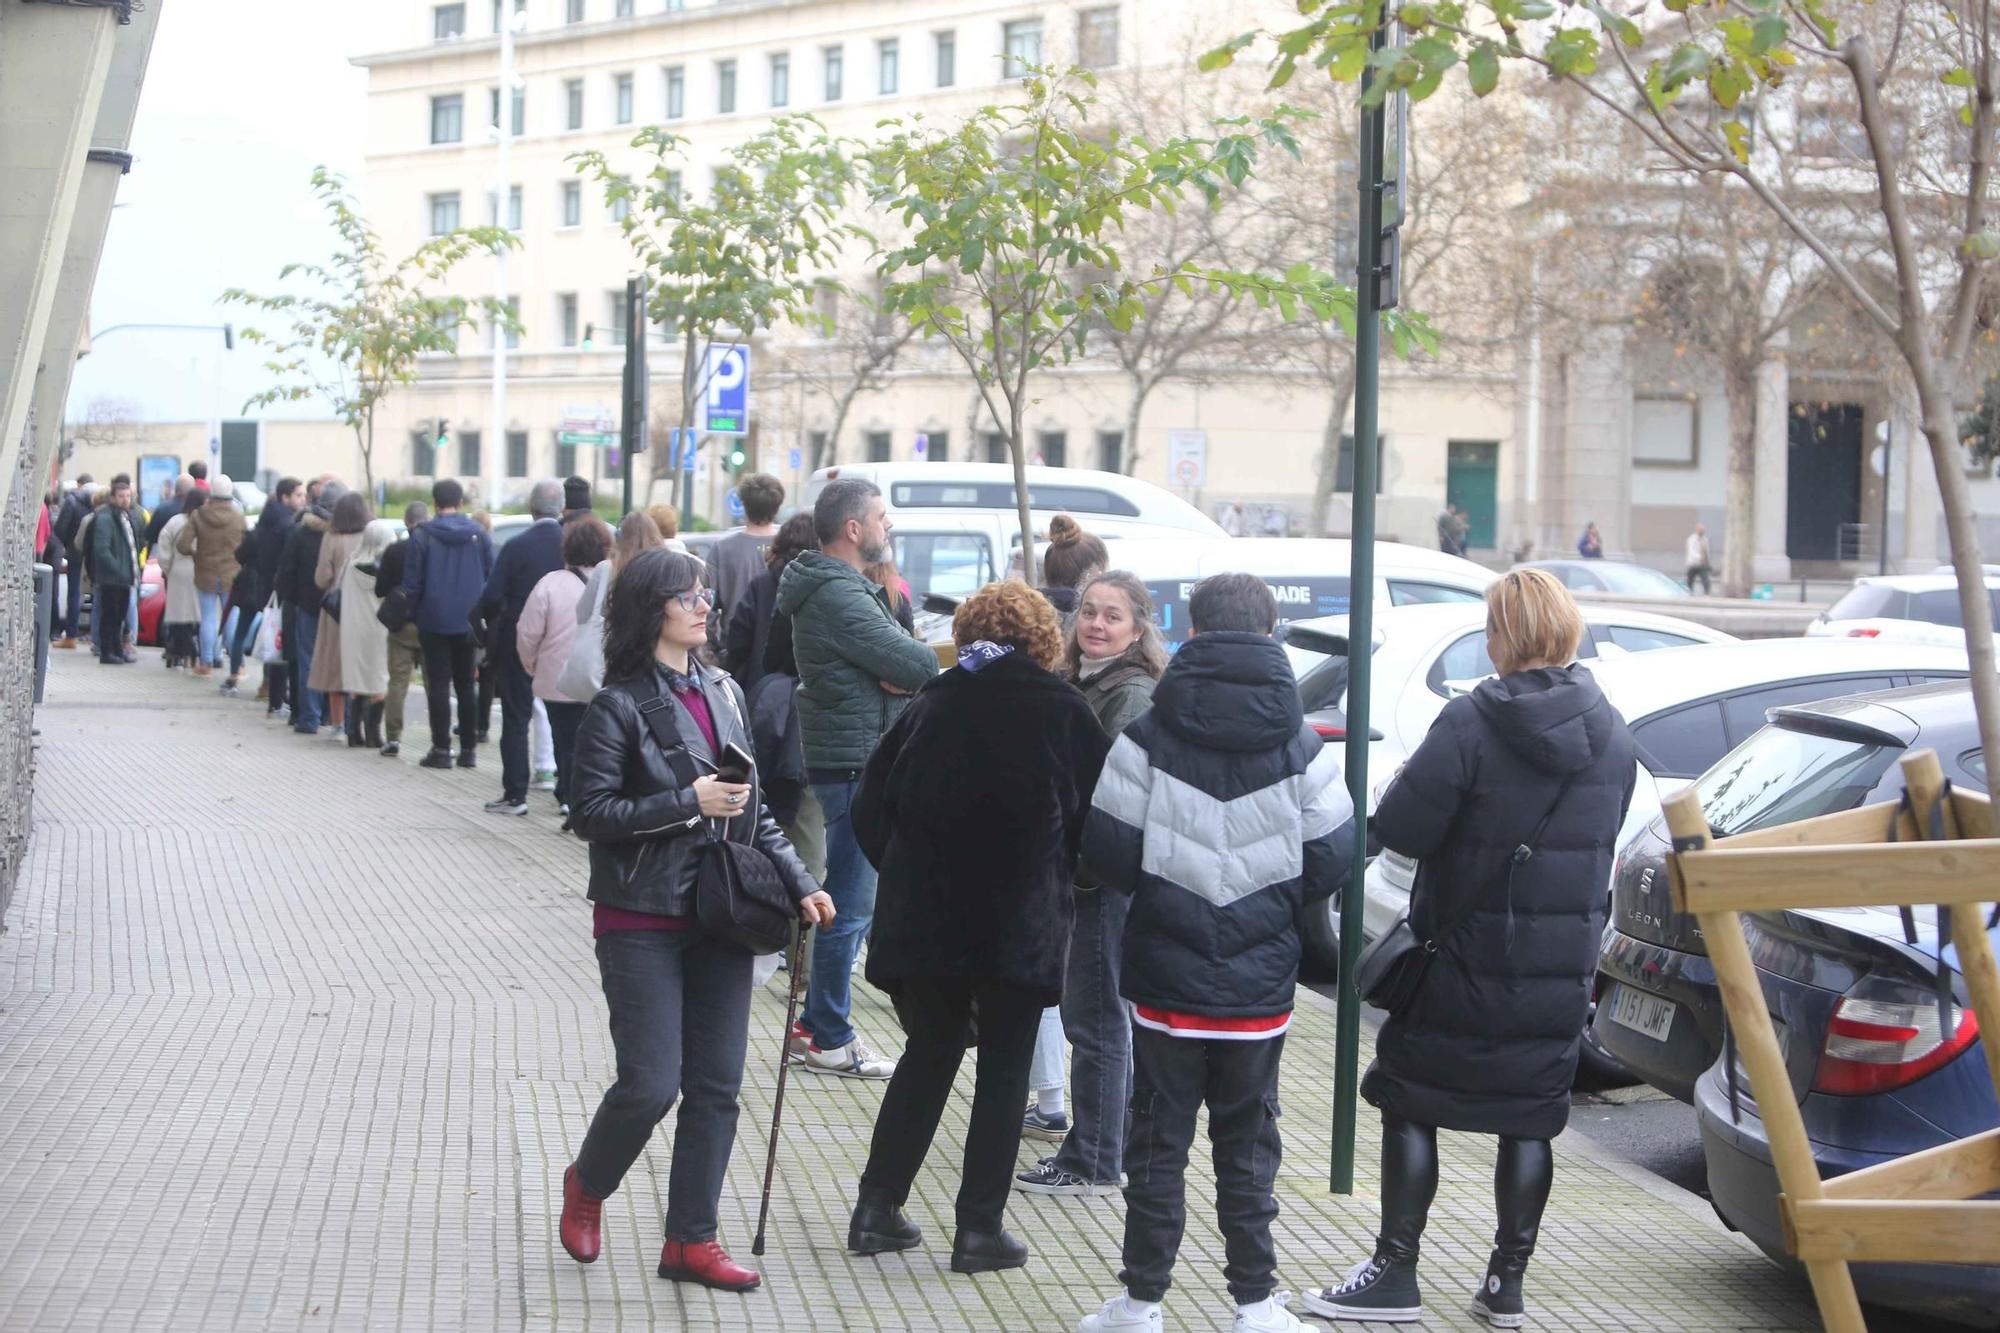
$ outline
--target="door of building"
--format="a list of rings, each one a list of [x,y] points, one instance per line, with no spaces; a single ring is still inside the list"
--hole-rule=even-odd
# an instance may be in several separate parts
[[[1446,503],[1458,506],[1468,522],[1467,545],[1472,548],[1493,549],[1496,545],[1497,511],[1497,442],[1452,441],[1448,446]]]
[[[224,420],[221,425],[219,470],[233,479],[256,481],[258,467],[258,422],[254,420]]]
[[[1786,552],[1794,560],[1840,560],[1842,528],[1860,522],[1863,408],[1855,404],[1794,403],[1788,415],[1788,490]]]

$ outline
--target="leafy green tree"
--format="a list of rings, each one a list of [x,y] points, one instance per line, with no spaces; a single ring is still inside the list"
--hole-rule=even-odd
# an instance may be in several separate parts
[[[877,254],[886,305],[901,312],[924,336],[943,338],[973,375],[984,404],[1007,438],[1013,466],[1026,579],[1035,579],[1034,539],[1025,474],[1024,415],[1033,398],[1033,373],[1086,354],[1093,327],[1128,331],[1141,319],[1160,317],[1149,298],[1167,289],[1190,298],[1201,283],[1240,292],[1289,321],[1304,317],[1354,324],[1354,292],[1330,274],[1303,260],[1274,275],[1203,266],[1191,260],[1140,275],[1125,270],[1121,249],[1125,228],[1188,201],[1207,206],[1250,179],[1262,148],[1297,156],[1293,110],[1222,122],[1215,137],[1180,136],[1156,142],[1093,119],[1095,79],[1085,71],[1036,68],[1025,81],[1024,101],[980,108],[956,125],[934,126],[919,118],[887,122],[888,136],[867,151],[874,204],[903,227],[907,238]],[[1433,340],[1421,316],[1395,314],[1384,324],[1399,352]]]
[[[341,175],[319,166],[310,181],[338,238],[336,250],[326,261],[290,263],[280,270],[280,282],[302,275],[318,284],[316,293],[263,295],[232,287],[220,299],[272,314],[285,326],[282,331],[245,327],[236,336],[267,349],[266,368],[281,382],[248,399],[243,409],[321,397],[354,432],[362,463],[364,490],[374,491],[375,413],[390,391],[415,379],[418,355],[428,352],[456,353],[459,329],[489,319],[502,328],[519,329],[513,313],[492,299],[437,295],[431,287],[444,281],[454,266],[475,252],[520,246],[518,237],[498,227],[461,228],[429,239],[401,260],[393,260],[358,209]]]
[[[623,234],[651,280],[647,316],[683,344],[678,418],[683,439],[692,438],[697,406],[707,389],[702,348],[711,341],[743,339],[785,320],[808,324],[815,321],[814,294],[829,284],[821,275],[837,264],[844,244],[864,234],[842,219],[857,176],[847,145],[829,136],[815,117],[779,117],[767,129],[729,150],[705,194],[687,188],[689,141],[658,126],[645,128],[631,144],[652,158],[642,177],[627,176],[604,154],[593,150],[572,156],[579,172],[599,182],[614,210],[624,207]]]
[[[1621,121],[1638,134],[1659,163],[1693,177],[1726,176],[1797,236],[1863,320],[1896,349],[1910,378],[1942,502],[1965,627],[1975,705],[1987,751],[2000,750],[2000,677],[1996,677],[1992,604],[1985,594],[1976,520],[1965,472],[1956,402],[1978,338],[1992,329],[1991,272],[2000,244],[1992,219],[1996,130],[2000,127],[2000,31],[1989,3],[1934,0],[1667,0],[1651,31],[1596,0],[1558,6],[1550,0],[1425,0],[1396,6],[1383,0],[1296,0],[1303,23],[1274,35],[1271,84],[1282,88],[1304,68],[1346,82],[1374,70],[1365,95],[1378,99],[1398,90],[1420,102],[1459,69],[1479,97],[1494,92],[1505,64],[1517,64],[1572,88],[1599,106],[1607,127]],[[1842,231],[1859,221],[1849,207],[1826,212],[1800,207],[1780,189],[1783,172],[1809,158],[1827,191],[1875,200],[1864,222],[1879,242],[1866,257],[1846,248]],[[1222,68],[1265,35],[1247,31],[1202,58],[1205,68]],[[1409,32],[1407,44],[1381,40],[1394,22]],[[1885,283],[1868,264],[1877,255],[1889,262]]]

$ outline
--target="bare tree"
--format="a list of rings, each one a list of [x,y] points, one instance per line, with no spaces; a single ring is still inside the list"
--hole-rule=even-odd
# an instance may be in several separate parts
[[[824,400],[832,416],[823,433],[814,432],[805,443],[808,473],[837,461],[840,435],[854,401],[864,393],[880,392],[916,330],[906,317],[881,305],[874,296],[829,284],[821,287],[814,304],[819,317],[817,335],[794,342],[781,355],[780,377],[802,384],[809,394]],[[832,452],[833,458],[823,457],[823,449]],[[825,420],[808,413],[807,420]]]
[[[89,399],[82,419],[67,426],[67,435],[72,445],[88,448],[114,447],[131,438],[136,431],[140,416],[138,405],[130,399],[100,394]]]

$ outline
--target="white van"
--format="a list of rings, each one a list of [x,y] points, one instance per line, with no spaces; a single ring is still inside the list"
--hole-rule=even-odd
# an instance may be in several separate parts
[[[892,541],[898,569],[919,601],[928,593],[960,600],[1003,575],[1018,555],[1021,540],[1011,466],[1003,463],[851,463],[819,470],[809,480],[802,503],[810,506],[827,483],[838,478],[863,478],[881,488],[893,523]],[[1157,486],[1115,473],[1067,468],[1027,467],[1031,519],[1038,537],[1045,537],[1049,519],[1067,512],[1088,532],[1107,541],[1128,538],[1230,540],[1216,523],[1182,499]]]
[[[1196,541],[1123,538],[1108,542],[1111,568],[1131,571],[1147,584],[1153,596],[1159,625],[1171,646],[1188,637],[1187,602],[1196,581],[1219,572],[1240,572],[1258,575],[1270,585],[1279,605],[1280,623],[1350,612],[1350,544],[1346,539],[1249,538]],[[1473,562],[1420,546],[1378,541],[1375,546],[1374,603],[1384,606],[1445,602],[1479,602],[1497,574]]]

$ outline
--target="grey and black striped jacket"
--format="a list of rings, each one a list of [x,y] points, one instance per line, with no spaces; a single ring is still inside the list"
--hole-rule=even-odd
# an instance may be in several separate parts
[[[1084,863],[1106,887],[1135,895],[1123,938],[1121,994],[1136,1003],[1178,1012],[1223,1017],[1266,1017],[1291,1010],[1300,956],[1299,912],[1335,893],[1347,875],[1355,835],[1354,812],[1336,756],[1304,721],[1293,675],[1282,649],[1264,634],[1217,632],[1196,635],[1181,648],[1154,690],[1152,708],[1125,728],[1106,759],[1086,827]]]

